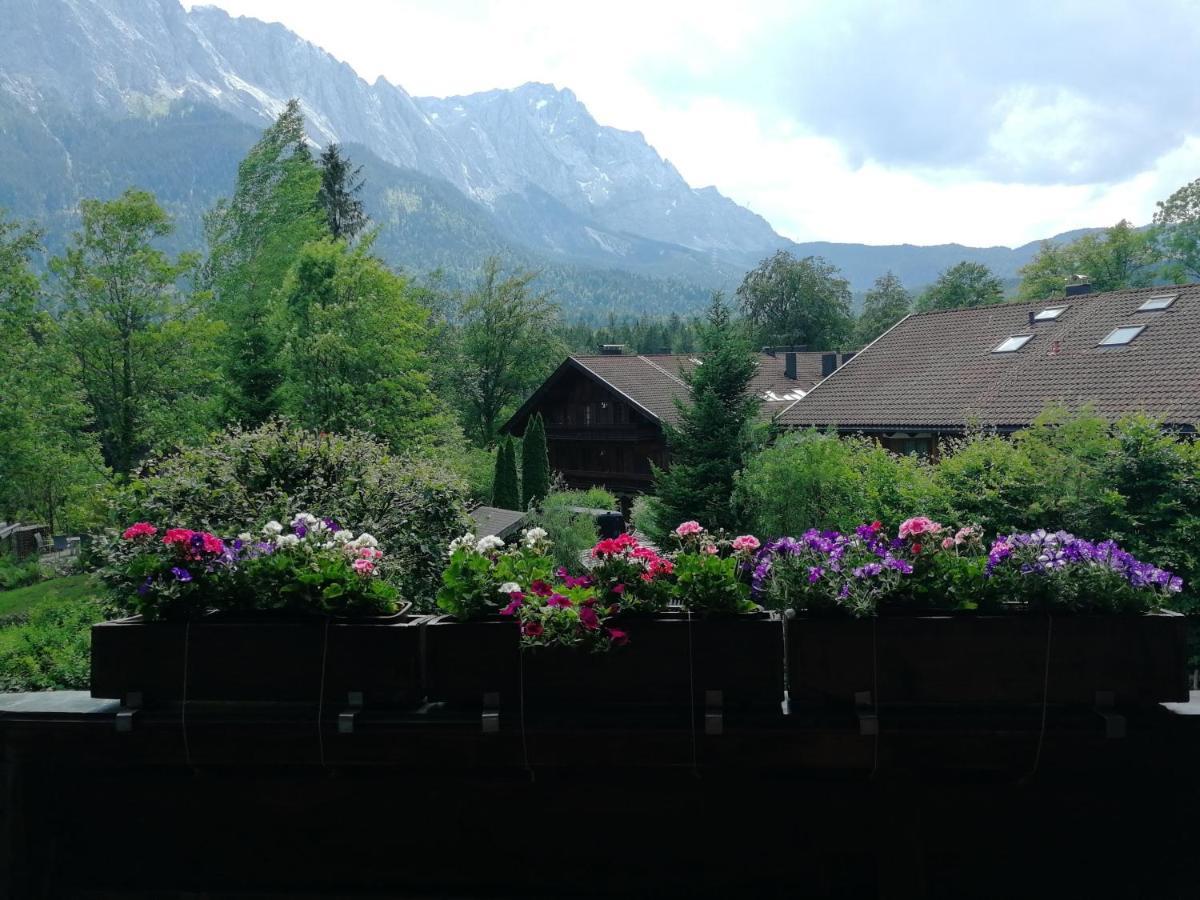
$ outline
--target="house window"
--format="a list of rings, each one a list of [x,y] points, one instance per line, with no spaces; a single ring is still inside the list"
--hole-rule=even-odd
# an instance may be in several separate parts
[[[1140,324],[1117,327],[1100,341],[1100,346],[1118,346],[1129,345],[1147,326]]]
[[[1161,311],[1167,309],[1174,303],[1179,294],[1162,294],[1152,296],[1145,301],[1137,310],[1139,312]]]
[[[993,349],[992,353],[1009,353],[1018,351],[1027,343],[1032,339],[1033,335],[1015,335],[1007,338]]]
[[[1066,306],[1058,306],[1045,308],[1034,315],[1034,322],[1051,321],[1056,320],[1070,307]]]

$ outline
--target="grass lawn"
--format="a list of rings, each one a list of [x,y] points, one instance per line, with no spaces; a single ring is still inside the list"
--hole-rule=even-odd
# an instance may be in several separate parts
[[[30,613],[37,609],[65,601],[80,600],[97,594],[96,584],[89,575],[73,575],[50,579],[26,587],[0,592],[0,618]],[[16,627],[0,625],[0,653],[10,645],[16,634]]]

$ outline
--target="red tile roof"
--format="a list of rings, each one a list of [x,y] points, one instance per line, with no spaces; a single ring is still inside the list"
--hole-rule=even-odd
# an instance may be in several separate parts
[[[837,426],[844,430],[958,430],[970,424],[1001,428],[1027,425],[1049,404],[1075,410],[1088,404],[1108,419],[1140,411],[1177,426],[1193,426],[1200,421],[1200,284],[1141,289],[909,315],[776,418],[784,426]],[[1146,329],[1126,346],[1102,347],[1098,343],[1116,327],[1143,323]],[[1149,297],[1177,293],[1178,297],[1168,309],[1157,312],[1136,311]],[[1034,337],[1015,353],[992,352],[1004,339],[1020,334]],[[1057,320],[1030,323],[1030,313],[1064,304],[1068,308]]]

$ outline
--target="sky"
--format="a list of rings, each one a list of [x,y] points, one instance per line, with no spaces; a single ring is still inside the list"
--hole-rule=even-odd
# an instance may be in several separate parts
[[[641,133],[695,187],[710,185],[766,218],[777,231],[795,240],[1013,246],[1075,228],[1150,221],[1155,203],[1200,174],[1200,2],[1180,0],[1026,2],[1022,0],[872,2],[609,0],[603,3],[574,0],[205,0],[232,13],[281,23],[349,64],[368,82],[381,76],[416,95],[448,96],[541,81],[571,89],[600,123]]]

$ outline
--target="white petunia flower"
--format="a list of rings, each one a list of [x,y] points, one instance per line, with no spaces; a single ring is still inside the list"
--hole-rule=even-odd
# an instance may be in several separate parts
[[[378,542],[376,538],[367,532],[363,532],[352,542],[352,546],[359,548],[366,547],[374,548],[378,547]]]
[[[236,537],[236,538],[244,543],[249,543],[253,541],[252,535],[248,532],[243,532]]]
[[[484,553],[496,549],[502,548],[505,545],[503,540],[493,535],[482,537],[476,544],[475,549],[477,553]]]
[[[269,537],[280,535],[283,530],[283,526],[277,521],[271,520],[263,527],[263,534]]]
[[[343,544],[350,543],[354,537],[353,532],[343,529],[335,532],[333,538],[336,543]]]
[[[520,585],[514,582],[508,582],[501,585],[498,591],[503,594],[509,594],[520,591]]]
[[[300,544],[300,539],[297,535],[291,534],[279,536],[277,543],[279,547],[284,548],[294,546]]]

